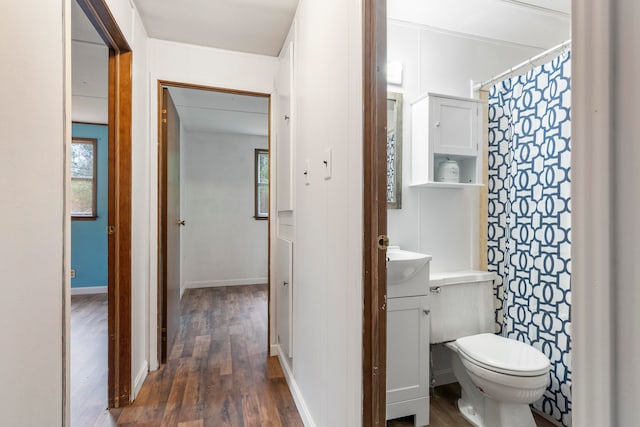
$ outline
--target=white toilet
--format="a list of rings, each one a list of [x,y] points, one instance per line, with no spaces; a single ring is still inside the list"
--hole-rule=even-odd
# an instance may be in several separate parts
[[[430,340],[431,344],[444,343],[452,350],[453,372],[462,389],[462,395],[458,402],[460,413],[476,427],[536,427],[529,405],[541,397],[549,383],[550,362],[544,354],[527,344],[495,335],[493,292],[494,273],[469,271],[453,273],[432,275],[430,282],[431,329]]]

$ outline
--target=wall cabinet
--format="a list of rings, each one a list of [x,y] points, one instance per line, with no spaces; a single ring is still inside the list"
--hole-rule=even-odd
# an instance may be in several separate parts
[[[277,87],[278,112],[275,121],[277,128],[276,145],[276,211],[293,211],[293,120],[292,116],[293,108],[293,42],[286,44],[280,59]]]
[[[412,140],[412,185],[425,186],[453,186],[478,185],[482,183],[482,109],[483,101],[479,100],[453,97],[430,93],[413,102],[411,114]],[[459,167],[460,182],[456,184],[438,182],[437,175],[438,169],[442,161],[455,160]]]
[[[277,313],[276,320],[277,340],[283,354],[290,358],[293,358],[293,323],[292,319],[293,299],[292,265],[293,251],[293,242],[278,238],[277,241],[276,296]]]
[[[388,299],[387,320],[387,419],[392,419],[408,415],[415,414],[415,426],[423,426],[429,424],[429,335],[430,331],[429,316],[428,296],[413,296]]]

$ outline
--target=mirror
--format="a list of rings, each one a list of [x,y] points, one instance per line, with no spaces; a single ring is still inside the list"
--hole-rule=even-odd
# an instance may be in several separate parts
[[[387,206],[391,209],[401,209],[402,176],[402,93],[388,92],[387,97]]]

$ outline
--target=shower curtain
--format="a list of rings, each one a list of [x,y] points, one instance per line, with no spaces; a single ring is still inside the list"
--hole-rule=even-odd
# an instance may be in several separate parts
[[[551,361],[551,382],[543,397],[532,406],[566,426],[571,426],[571,328],[570,307],[571,301],[570,278],[571,273],[570,170],[570,55],[567,51],[548,64],[532,69],[524,75],[503,81],[492,88],[489,95],[489,133],[488,258],[489,270],[497,274],[495,293],[497,331],[504,336],[530,344],[544,353]]]

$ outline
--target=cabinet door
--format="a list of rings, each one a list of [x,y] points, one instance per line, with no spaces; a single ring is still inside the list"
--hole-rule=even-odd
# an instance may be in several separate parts
[[[416,296],[413,297],[392,298],[388,300],[387,323],[387,404],[428,396],[429,364],[429,329],[428,296]]]
[[[292,351],[293,325],[292,319],[293,295],[292,272],[292,247],[293,243],[283,239],[277,239],[277,258],[278,260],[276,274],[276,300],[277,307],[276,326],[278,342],[284,354],[291,358],[293,355]]]
[[[293,79],[293,42],[286,45],[283,53],[280,59],[280,67],[277,85],[278,97],[278,114],[275,121],[277,125],[276,154],[276,171],[277,175],[276,184],[276,205],[278,211],[288,211],[293,210],[293,183],[292,174],[293,144],[292,105],[293,99],[292,95]]]
[[[480,132],[478,128],[479,124],[479,106],[477,102],[441,97],[430,97],[429,132],[432,139],[434,154],[446,154],[468,156],[477,156]]]

